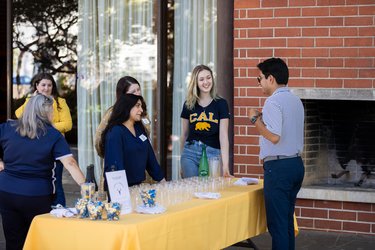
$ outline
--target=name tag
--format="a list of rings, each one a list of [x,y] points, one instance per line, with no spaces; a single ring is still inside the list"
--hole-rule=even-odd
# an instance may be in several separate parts
[[[147,140],[147,137],[143,134],[138,137],[143,141],[143,142]]]

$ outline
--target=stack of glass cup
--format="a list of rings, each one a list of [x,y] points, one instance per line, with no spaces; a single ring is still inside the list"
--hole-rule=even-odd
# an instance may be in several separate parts
[[[130,192],[133,208],[135,208],[143,203],[140,196],[141,191],[156,189],[156,203],[161,206],[165,208],[182,203],[186,201],[191,200],[194,196],[194,192],[219,192],[224,189],[232,185],[232,178],[218,177],[193,177],[184,179],[154,184],[143,183],[139,185],[130,187]]]

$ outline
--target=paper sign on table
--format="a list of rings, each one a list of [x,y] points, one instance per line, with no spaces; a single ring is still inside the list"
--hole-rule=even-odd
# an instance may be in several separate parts
[[[127,214],[132,212],[131,199],[125,170],[120,170],[118,171],[106,172],[106,178],[111,199],[111,202],[117,202],[121,204],[121,214]]]

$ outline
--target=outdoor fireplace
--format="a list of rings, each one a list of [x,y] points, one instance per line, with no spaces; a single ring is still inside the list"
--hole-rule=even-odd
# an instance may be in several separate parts
[[[302,155],[305,165],[305,177],[302,190],[299,194],[299,198],[308,198],[332,200],[370,202],[374,203],[375,199],[371,193],[375,191],[375,100],[373,96],[373,91],[363,90],[349,90],[315,89],[310,90],[300,89],[293,89],[294,93],[301,97],[305,108],[305,147]]]

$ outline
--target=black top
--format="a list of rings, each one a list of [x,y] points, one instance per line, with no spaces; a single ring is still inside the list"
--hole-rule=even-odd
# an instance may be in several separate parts
[[[220,124],[220,120],[230,118],[230,114],[229,112],[228,105],[225,99],[221,98],[214,100],[206,107],[202,107],[197,102],[195,106],[192,111],[186,108],[186,101],[184,104],[183,109],[181,113],[181,118],[187,119],[189,122],[189,133],[187,141],[191,141],[193,140],[200,141],[209,146],[215,148],[220,149],[219,131]]]

